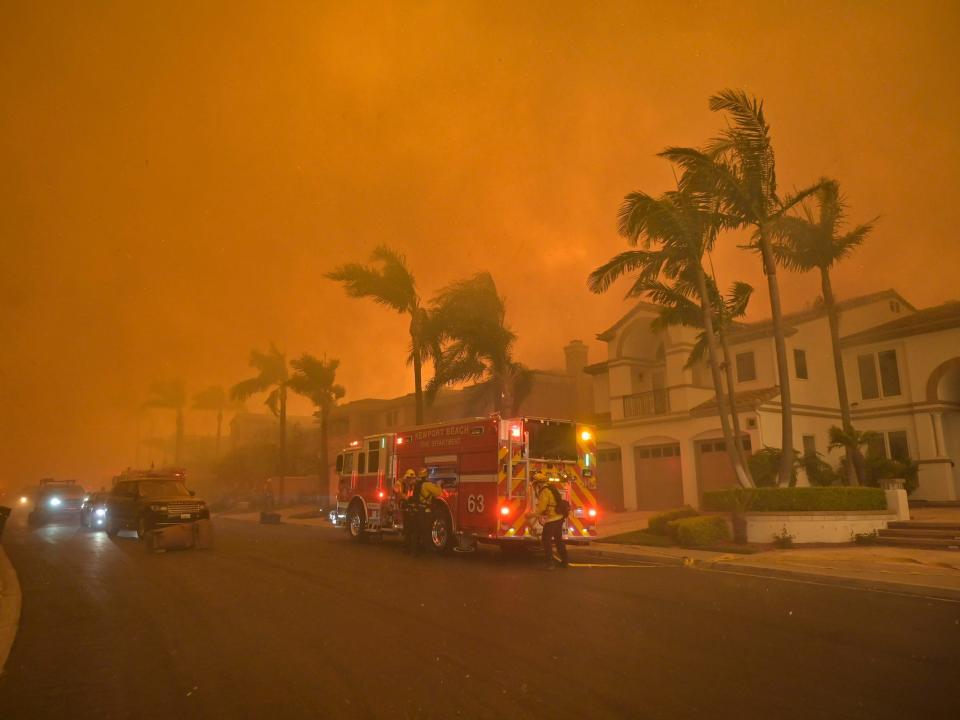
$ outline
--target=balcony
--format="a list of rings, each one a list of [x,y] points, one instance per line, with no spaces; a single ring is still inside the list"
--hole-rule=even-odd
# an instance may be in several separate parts
[[[651,391],[629,395],[623,397],[623,418],[632,418],[665,414],[670,412],[669,389],[663,388]]]

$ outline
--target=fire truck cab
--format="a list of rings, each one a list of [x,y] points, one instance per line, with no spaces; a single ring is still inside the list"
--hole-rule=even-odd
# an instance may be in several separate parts
[[[367,437],[352,443],[338,455],[336,465],[339,481],[337,509],[330,517],[337,524],[343,524],[351,537],[361,542],[373,535],[402,533],[401,495],[396,481],[408,470],[427,470],[429,478],[440,485],[444,494],[433,503],[430,541],[436,551],[473,549],[478,542],[496,543],[507,549],[539,542],[538,531],[527,519],[536,505],[531,479],[536,471],[544,472],[572,508],[564,526],[564,539],[571,544],[586,544],[596,535],[599,512],[596,494],[596,436],[593,427],[568,421],[528,417],[505,419],[497,415],[421,426]]]

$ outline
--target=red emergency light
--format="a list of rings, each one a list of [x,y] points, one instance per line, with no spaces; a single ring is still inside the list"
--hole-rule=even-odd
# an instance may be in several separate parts
[[[353,447],[358,447],[360,443],[359,444],[359,440],[355,440],[350,442],[350,446]]]
[[[592,518],[597,516],[597,510],[594,508],[589,508],[588,511],[588,516]]]
[[[378,491],[378,498],[382,499],[385,497],[385,493],[383,490],[379,490],[381,491]]]
[[[506,516],[510,514],[510,508],[507,506],[501,506],[500,511],[501,515]]]
[[[512,438],[521,438],[521,429],[520,425],[512,425],[510,431]]]
[[[396,444],[398,445],[402,445],[404,441],[403,437],[399,436],[396,439]]]

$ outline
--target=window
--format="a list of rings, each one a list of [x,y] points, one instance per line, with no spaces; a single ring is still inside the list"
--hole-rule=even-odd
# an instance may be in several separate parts
[[[354,465],[354,461],[355,453],[347,453],[343,455],[342,470],[342,474],[347,475],[352,474]]]
[[[901,387],[896,352],[895,350],[887,350],[875,354],[871,353],[857,356],[860,377],[861,393],[861,399],[875,399],[880,397],[881,390],[884,397],[897,396],[901,394]]]
[[[375,473],[379,471],[380,448],[380,440],[375,440],[368,443],[368,460],[367,473]]]
[[[882,389],[885,397],[900,395],[901,391],[896,353],[895,349],[878,353],[877,357],[879,366]]]
[[[889,303],[890,310],[894,313],[899,313],[901,309],[901,306],[899,302],[892,299]]]
[[[807,360],[805,350],[799,349],[794,349],[795,376],[799,379],[808,379],[808,375]]]
[[[875,399],[879,397],[879,390],[877,374],[874,362],[874,354],[858,355],[858,366],[860,378],[861,398],[865,400],[870,399]]]
[[[598,450],[597,455],[598,462],[602,463],[605,462],[621,462],[621,452],[619,448],[615,448],[613,449],[602,449]]]
[[[909,456],[909,448],[907,438],[907,433],[904,431],[893,431],[886,434],[889,448],[889,455],[892,459],[904,462]]]
[[[399,421],[399,410],[396,409],[388,411],[385,415],[385,427],[393,427],[397,425]]]
[[[644,459],[670,457],[680,457],[680,448],[678,444],[672,444],[674,445],[653,446],[637,448],[639,457]],[[613,451],[618,453],[619,459],[619,451]]]
[[[338,454],[336,460],[336,472],[341,473],[343,469],[343,465],[344,457],[342,454]]]
[[[736,356],[737,382],[745,382],[755,380],[756,376],[755,360],[753,351],[745,353],[738,353]]]
[[[811,435],[802,435],[803,453],[804,457],[817,456],[815,436]]]
[[[867,455],[870,457],[886,457],[885,443],[883,433],[879,433],[869,441],[867,445]]]
[[[357,474],[365,474],[365,461],[366,455],[363,451],[358,454],[357,467]]]

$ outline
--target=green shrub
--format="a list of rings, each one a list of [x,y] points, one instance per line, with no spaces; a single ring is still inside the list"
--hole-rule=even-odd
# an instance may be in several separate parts
[[[759,487],[776,487],[779,480],[779,466],[782,453],[780,448],[766,446],[748,457],[748,464],[755,484]],[[799,463],[799,454],[795,452],[795,461],[791,472],[790,487],[795,486],[797,479],[797,470]]]
[[[866,460],[866,484],[872,487],[878,487],[883,479],[905,479],[904,488],[910,495],[918,486],[919,464],[907,458],[902,461],[868,453]]]
[[[822,487],[826,487],[843,484],[841,480],[840,471],[835,469],[821,458],[818,454],[805,455],[801,462],[805,470],[808,480],[812,486]]]
[[[648,522],[648,531],[655,534],[662,535],[667,535],[671,534],[668,524],[672,521],[699,515],[698,511],[689,506],[685,506],[681,508],[671,510],[652,516]]]
[[[712,545],[716,543],[730,540],[729,528],[725,519],[719,516],[696,516],[670,521],[668,525],[676,534],[681,545],[685,547],[702,547]]]
[[[874,488],[861,488],[838,486],[831,487],[810,487],[733,489],[704,492],[702,504],[704,509],[714,511],[733,511],[737,509],[738,498],[748,497],[749,501],[749,510],[755,512],[829,511],[886,510],[886,498],[882,490]]]

